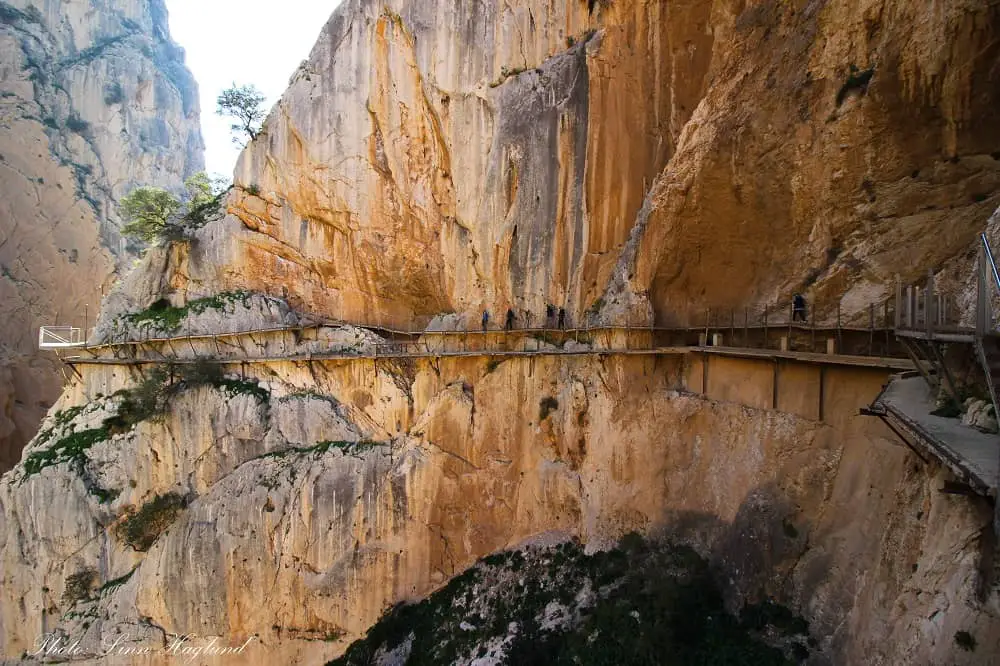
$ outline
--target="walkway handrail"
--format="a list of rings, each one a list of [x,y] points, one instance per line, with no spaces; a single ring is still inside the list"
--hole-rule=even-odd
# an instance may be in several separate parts
[[[1000,273],[997,268],[995,259],[986,234],[982,233],[980,237],[981,243],[977,271],[977,295],[976,328],[977,337],[981,338],[989,332],[995,332],[996,328],[993,321],[992,304],[993,289],[989,288],[992,281],[993,288],[1000,292]],[[992,274],[993,280],[988,279]]]
[[[986,258],[992,271],[997,288],[1000,290],[1000,273],[997,268],[994,256],[991,250],[988,238],[987,239],[985,232],[981,234],[981,239]]]
[[[84,338],[82,329],[70,326],[42,326],[39,330],[39,339],[38,343],[40,349],[49,349],[69,347],[80,347],[85,346],[86,342]]]

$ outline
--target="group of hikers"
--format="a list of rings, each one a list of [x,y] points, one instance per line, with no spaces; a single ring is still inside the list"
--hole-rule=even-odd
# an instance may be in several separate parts
[[[546,312],[545,327],[548,328],[554,324],[560,329],[564,329],[566,324],[566,313],[565,308],[561,307],[557,308],[550,304],[546,306]],[[504,330],[513,330],[517,318],[513,308],[508,308],[504,326]],[[483,332],[487,331],[490,320],[490,314],[488,310],[483,312],[481,323]],[[532,315],[530,311],[525,311],[524,316],[526,324],[526,328],[530,329]]]
[[[549,303],[546,308],[545,328],[549,328],[552,324],[556,324],[559,329],[564,329],[566,322],[566,310],[562,307],[557,308]],[[805,297],[796,292],[792,300],[792,321],[807,321]],[[508,331],[513,330],[516,322],[516,315],[513,309],[509,308],[506,314],[504,329]],[[487,331],[490,320],[490,314],[487,309],[482,315],[481,323],[483,332]],[[526,328],[531,329],[531,311],[525,311],[524,316]]]

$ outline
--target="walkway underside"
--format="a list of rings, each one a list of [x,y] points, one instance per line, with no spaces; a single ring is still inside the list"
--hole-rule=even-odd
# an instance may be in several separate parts
[[[913,370],[913,363],[906,359],[883,357],[724,347],[682,346],[639,349],[592,347],[577,346],[569,349],[555,348],[530,350],[492,349],[463,351],[451,350],[414,350],[371,353],[356,353],[338,352],[238,357],[217,357],[209,355],[192,358],[173,357],[159,353],[128,358],[74,356],[61,359],[70,366],[85,365],[114,365],[125,366],[175,364],[180,365],[204,363],[233,364],[260,364],[294,362],[347,361],[371,361],[407,358],[484,358],[507,357],[570,356],[634,355],[679,355],[698,353],[739,358],[778,360],[794,360],[802,363],[862,367],[895,370]]]

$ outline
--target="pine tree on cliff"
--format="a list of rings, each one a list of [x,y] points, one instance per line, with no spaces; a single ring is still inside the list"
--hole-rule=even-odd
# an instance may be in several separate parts
[[[233,142],[242,143],[244,134],[250,142],[257,137],[266,114],[263,105],[266,98],[253,84],[238,86],[234,83],[230,88],[223,91],[217,99],[217,115],[233,117],[236,121],[231,125],[231,129],[234,133]]]

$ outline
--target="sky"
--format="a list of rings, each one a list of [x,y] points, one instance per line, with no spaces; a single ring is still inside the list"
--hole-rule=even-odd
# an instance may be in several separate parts
[[[231,178],[241,146],[232,142],[231,121],[216,114],[216,99],[219,93],[233,84],[253,84],[266,95],[268,109],[280,98],[296,68],[308,55],[320,32],[340,0],[226,0],[167,0],[172,38],[187,51],[186,63],[198,82],[200,91],[202,129],[206,147],[206,172]]]

